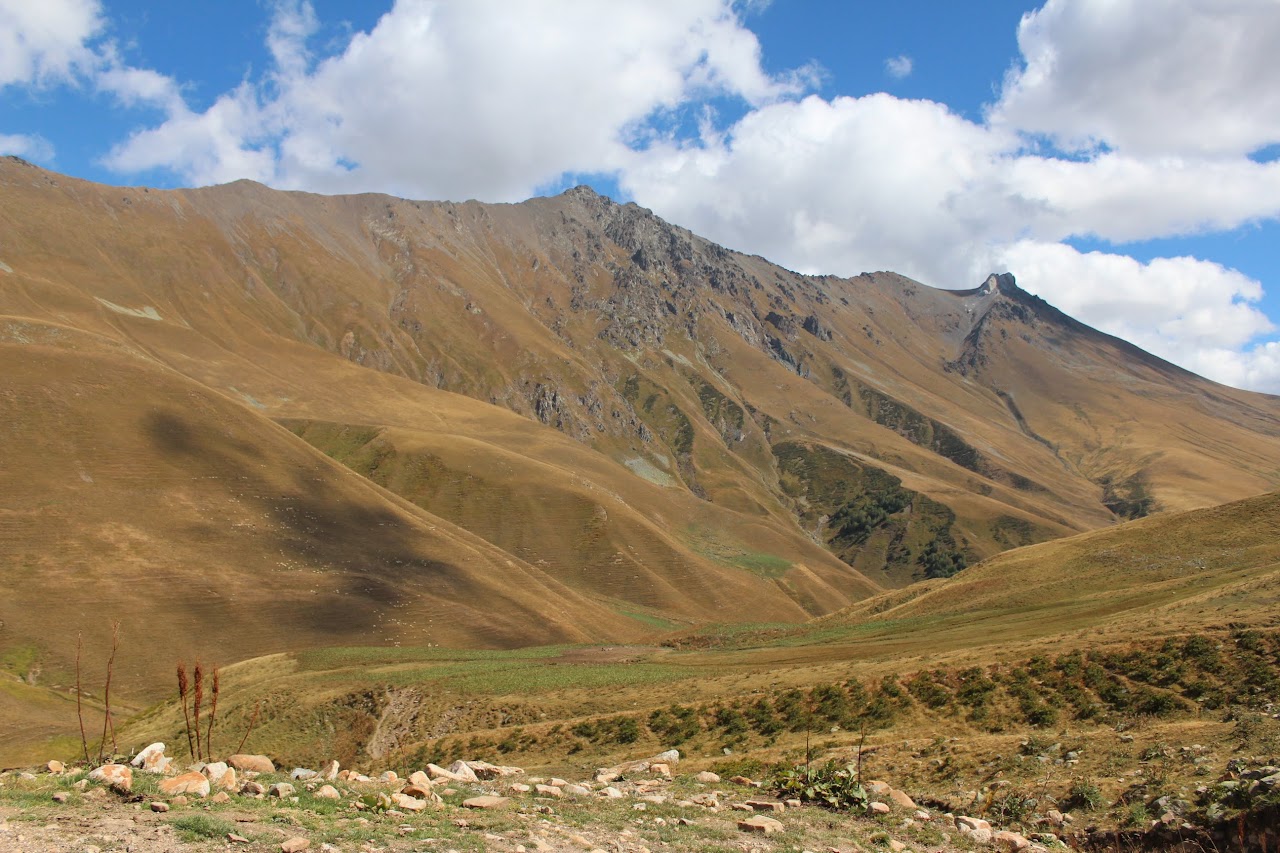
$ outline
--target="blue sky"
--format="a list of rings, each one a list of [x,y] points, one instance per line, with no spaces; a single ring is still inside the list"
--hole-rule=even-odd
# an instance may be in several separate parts
[[[680,0],[384,0],[237,0],[160,4],[104,0],[0,0],[0,153],[13,153],[61,172],[110,183],[189,187],[249,177],[279,187],[329,192],[382,191],[413,197],[513,201],[586,181],[616,198],[635,201],[707,237],[803,271],[843,274],[890,268],[939,287],[971,287],[992,271],[1013,271],[1022,285],[1083,320],[1219,381],[1280,394],[1280,228],[1280,5],[1272,0],[987,0],[981,3]]]

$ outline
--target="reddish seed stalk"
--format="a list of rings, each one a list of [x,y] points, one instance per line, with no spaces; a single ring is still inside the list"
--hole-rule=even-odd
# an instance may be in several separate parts
[[[100,742],[99,755],[100,763],[104,758],[108,729],[112,732],[113,752],[115,747],[114,728],[111,718],[110,701],[110,690],[116,653],[118,648],[119,622],[115,621],[113,625],[113,633],[112,648],[108,663],[104,692],[104,716],[102,737]]]
[[[203,698],[203,666],[197,659],[194,669],[193,707],[194,725],[197,760],[202,760],[203,754],[200,726],[201,709]]]
[[[189,746],[189,750],[194,760],[196,756],[192,732],[191,722],[187,699],[189,684],[185,663],[179,662],[177,666],[177,677],[179,694],[186,722],[186,732]]]
[[[220,693],[220,670],[216,666],[212,668],[212,694],[209,717],[204,744],[207,759],[212,759],[213,755],[211,738],[216,716],[219,693]]]
[[[75,663],[76,669],[76,705],[85,763],[89,765],[90,759],[87,744],[87,737],[85,729],[82,707],[81,686],[82,632],[78,632]]]
[[[248,738],[258,720],[261,702],[260,699],[255,705],[254,711],[250,719],[248,726],[242,739],[237,748],[236,752],[241,753]]]

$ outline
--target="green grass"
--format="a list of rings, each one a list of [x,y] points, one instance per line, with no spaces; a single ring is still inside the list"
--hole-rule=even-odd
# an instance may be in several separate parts
[[[205,814],[189,814],[167,821],[178,833],[183,840],[191,842],[207,839],[221,839],[236,831],[236,826],[231,821]]]

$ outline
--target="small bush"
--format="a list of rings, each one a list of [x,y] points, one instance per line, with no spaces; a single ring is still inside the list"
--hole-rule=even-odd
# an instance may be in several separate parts
[[[1064,805],[1068,810],[1093,811],[1099,808],[1103,802],[1101,790],[1092,781],[1084,779],[1073,782]]]
[[[833,761],[823,765],[794,767],[776,774],[772,785],[780,798],[794,798],[835,810],[859,809],[866,810],[870,802],[869,796],[857,778],[856,768],[849,766],[841,767]]]
[[[185,841],[197,841],[205,839],[224,839],[228,833],[234,833],[236,829],[235,825],[229,821],[203,814],[191,814],[168,821]]]

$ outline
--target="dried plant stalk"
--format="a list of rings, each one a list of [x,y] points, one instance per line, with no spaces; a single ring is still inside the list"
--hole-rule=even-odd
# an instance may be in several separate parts
[[[186,723],[186,732],[189,746],[189,750],[194,760],[196,756],[188,703],[189,681],[185,663],[179,662],[177,666],[177,677],[180,700]]]

